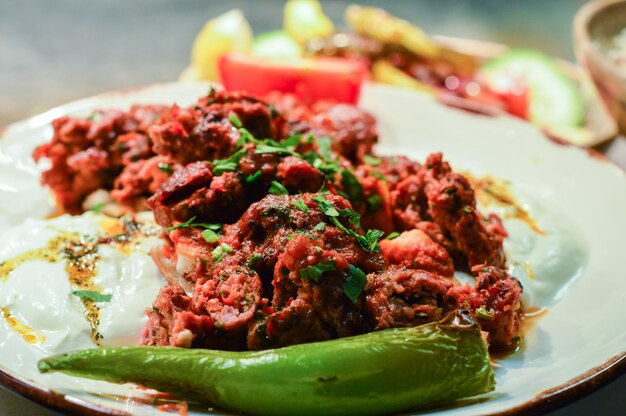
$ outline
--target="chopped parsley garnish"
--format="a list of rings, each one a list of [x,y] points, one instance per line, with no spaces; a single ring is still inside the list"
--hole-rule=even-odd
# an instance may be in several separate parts
[[[237,169],[239,161],[246,151],[246,148],[243,148],[232,154],[230,157],[220,160],[215,160],[212,162],[214,166],[213,171],[212,169],[213,174],[218,176],[225,172],[234,171]]]
[[[262,255],[258,254],[253,254],[248,260],[246,264],[246,266],[250,268],[254,268],[258,262],[258,261],[262,259]]]
[[[295,156],[301,156],[294,151],[288,149],[283,147],[267,144],[257,144],[255,151],[256,154],[285,154]]]
[[[233,126],[239,129],[240,128],[243,126],[241,121],[235,113],[230,113],[228,117],[229,119],[229,120]]]
[[[252,183],[256,181],[262,176],[262,173],[259,169],[252,174],[247,177],[246,180],[247,183]]]
[[[378,179],[382,180],[387,183],[388,181],[386,177],[382,174],[378,172],[372,171],[373,172],[369,172],[369,175]]]
[[[306,204],[302,199],[298,198],[291,201],[291,203],[292,205],[302,211],[306,213],[310,212]]]
[[[182,223],[172,226],[164,228],[164,231],[169,232],[176,229],[183,228],[198,228],[209,229],[215,231],[219,231],[223,228],[221,224],[201,223],[195,223],[195,216]]]
[[[311,280],[315,282],[319,282],[324,272],[336,270],[336,264],[334,260],[326,260],[328,261],[323,261],[315,265],[310,266],[300,270],[300,276],[305,279]]]
[[[312,198],[318,205],[324,214],[328,216],[333,225],[334,225],[348,235],[354,237],[363,248],[370,251],[378,251],[379,249],[378,240],[385,234],[382,231],[373,229],[368,230],[364,235],[362,235],[342,224],[338,217],[346,217],[356,230],[360,230],[360,214],[351,209],[345,209],[340,212],[336,210],[332,203],[327,200],[326,199],[323,194],[319,193]]]
[[[353,303],[356,303],[359,296],[364,289],[367,283],[367,278],[365,273],[359,268],[351,264],[350,263],[348,271],[348,276],[344,283],[342,287],[345,294]]]
[[[210,243],[214,243],[218,241],[219,239],[219,235],[214,231],[210,229],[204,229],[206,230],[202,231],[201,235],[206,242]]]
[[[212,254],[214,262],[217,263],[221,261],[227,254],[232,252],[233,251],[232,247],[227,244],[223,243],[222,243],[213,250]]]
[[[283,185],[276,181],[272,181],[268,192],[272,194],[281,195],[281,194],[288,195],[289,193],[288,191]]]
[[[385,239],[390,240],[394,239],[400,235],[400,233],[395,231],[390,233],[385,237]]]
[[[374,166],[377,166],[381,164],[382,163],[382,159],[380,158],[368,155],[366,155],[363,157],[363,161],[367,164]]]
[[[301,134],[294,134],[296,135],[292,135],[283,141],[279,146],[285,148],[294,148],[300,144],[302,136]]]
[[[475,312],[477,317],[486,320],[493,320],[494,316],[493,317],[493,312],[487,311],[488,310],[484,307],[479,307]]]
[[[379,210],[382,206],[382,201],[381,197],[377,194],[375,194],[367,198],[367,200],[368,210],[371,212],[375,212]]]
[[[314,230],[319,231],[321,231],[326,225],[326,223],[322,221],[323,222],[319,222],[314,228]]]
[[[72,294],[84,300],[90,300],[96,302],[109,302],[112,298],[112,294],[104,294],[100,292],[88,290],[76,290],[71,292]]]
[[[358,203],[363,197],[363,192],[362,185],[356,177],[351,171],[347,169],[343,169],[341,172],[341,184],[346,194],[347,198],[353,203]]]
[[[331,141],[330,137],[325,136],[317,139],[318,153],[322,158],[327,160],[331,159]]]
[[[99,203],[89,208],[88,210],[95,213],[99,213],[103,210],[106,205],[106,203],[102,202],[103,203]]]
[[[159,170],[160,170],[166,173],[172,173],[173,171],[172,167],[167,163],[161,162],[157,164],[157,166]]]
[[[320,193],[312,197],[312,200],[315,201],[324,214],[330,217],[338,217],[339,213],[331,202],[330,202]]]

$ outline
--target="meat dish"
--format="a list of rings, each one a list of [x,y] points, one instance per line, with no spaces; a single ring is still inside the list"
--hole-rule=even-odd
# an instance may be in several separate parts
[[[212,89],[191,107],[138,105],[128,111],[102,110],[85,119],[64,116],[53,122],[53,140],[35,149],[34,158],[51,160],[51,168],[42,174],[42,182],[53,191],[61,213],[77,214],[96,207],[107,213],[134,213],[149,209],[162,229],[163,246],[152,251],[153,258],[169,283],[153,302],[143,334],[143,344],[234,350],[256,350],[357,335],[388,328],[414,326],[436,321],[457,309],[468,310],[480,325],[491,349],[513,349],[521,340],[522,286],[507,271],[502,245],[506,231],[497,215],[484,216],[477,210],[475,193],[468,179],[453,170],[440,153],[430,154],[422,164],[402,156],[377,156],[373,150],[378,138],[375,118],[351,104],[328,102],[306,105],[292,95],[274,93],[260,99],[244,93]],[[454,271],[467,271],[477,280],[474,286],[459,284]]]

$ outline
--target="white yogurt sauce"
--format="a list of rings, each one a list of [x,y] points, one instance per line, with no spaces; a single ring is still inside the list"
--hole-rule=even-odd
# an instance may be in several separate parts
[[[85,315],[87,309],[82,298],[73,293],[77,288],[72,283],[66,267],[69,260],[62,255],[54,262],[33,258],[16,265],[6,274],[0,274],[0,354],[4,363],[10,370],[34,379],[42,379],[35,366],[40,358],[79,349],[96,347],[90,322]],[[150,305],[165,282],[149,255],[149,249],[162,243],[150,213],[137,215],[136,221],[141,224],[141,231],[133,234],[129,242],[121,244],[104,242],[97,245],[95,267],[90,283],[102,294],[111,295],[110,300],[94,303],[99,312],[98,332],[101,336],[99,343],[103,346],[130,345],[139,343],[146,319],[145,310]],[[12,259],[44,247],[56,238],[77,235],[94,240],[118,234],[124,229],[124,221],[89,212],[79,216],[63,216],[48,220],[27,220],[21,225],[5,231],[0,237],[0,267]]]

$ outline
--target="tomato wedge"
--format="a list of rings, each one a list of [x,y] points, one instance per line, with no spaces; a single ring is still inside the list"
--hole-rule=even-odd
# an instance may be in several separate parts
[[[329,99],[353,104],[358,101],[361,85],[368,75],[368,70],[364,63],[358,61],[341,58],[307,58],[282,61],[260,58],[241,53],[229,53],[222,56],[218,63],[219,74],[222,83],[227,90],[243,90],[254,95],[264,95],[272,91],[293,93],[307,103],[311,103],[323,99]]]

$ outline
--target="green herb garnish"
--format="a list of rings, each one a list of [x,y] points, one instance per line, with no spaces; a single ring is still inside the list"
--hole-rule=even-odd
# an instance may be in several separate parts
[[[367,198],[367,200],[368,210],[371,212],[375,212],[379,210],[382,206],[382,201],[381,197],[377,194],[375,194]]]
[[[88,210],[95,213],[99,213],[105,208],[106,204],[107,203],[101,202],[103,203],[99,203],[89,208]]]
[[[252,174],[247,177],[246,180],[247,183],[252,183],[256,181],[262,176],[262,173],[259,169]]]
[[[201,223],[195,223],[196,215],[188,220],[182,223],[172,226],[164,228],[164,231],[169,232],[176,229],[183,228],[197,228],[210,229],[214,231],[219,231],[223,228],[221,224]]]
[[[369,175],[378,179],[383,180],[386,184],[388,181],[388,180],[385,176],[378,172],[372,171],[373,172],[369,172]]]
[[[262,259],[262,255],[258,254],[253,254],[248,260],[246,264],[246,266],[250,268],[254,268],[258,262],[258,261]]]
[[[314,228],[314,230],[319,231],[321,231],[326,225],[326,223],[322,221],[323,222],[319,222]]]
[[[166,173],[172,173],[173,171],[172,167],[167,163],[161,162],[157,164],[157,168]]]
[[[315,282],[319,282],[324,272],[336,270],[336,264],[334,260],[327,260],[300,270],[300,276],[305,279],[311,280]]]
[[[276,181],[272,181],[268,192],[272,194],[281,195],[281,194],[285,195],[288,195],[289,193],[288,191],[283,185]]]
[[[223,243],[222,243],[214,249],[212,253],[213,259],[215,263],[219,263],[227,254],[232,252],[233,251],[232,247],[227,244]]]
[[[84,300],[90,300],[96,302],[109,302],[112,298],[112,294],[104,294],[100,292],[87,290],[76,290],[71,292],[72,294]]]
[[[228,117],[232,125],[237,128],[242,128],[242,123],[241,121],[235,113],[230,113]]]
[[[347,169],[343,169],[341,172],[341,184],[345,191],[349,200],[354,203],[358,203],[363,197],[363,192],[362,185],[356,177],[351,171]]]
[[[246,152],[246,148],[243,148],[232,154],[230,157],[220,160],[214,160],[212,163],[214,167],[212,171],[214,175],[218,176],[225,172],[231,171],[235,171],[241,158]]]
[[[361,294],[365,287],[367,283],[367,278],[365,273],[359,268],[351,264],[350,263],[348,271],[348,276],[344,283],[342,287],[345,294],[353,303],[356,303],[359,295]]]
[[[397,238],[400,234],[400,233],[395,231],[390,233],[385,237],[385,239],[390,240]]]
[[[340,212],[336,210],[332,203],[327,200],[320,192],[312,198],[318,205],[324,214],[328,216],[333,224],[334,225],[345,233],[357,239],[358,243],[365,249],[371,251],[378,251],[379,249],[378,240],[385,234],[382,231],[373,229],[368,230],[364,236],[351,229],[344,226],[339,219],[338,216],[346,217],[356,230],[360,230],[360,214],[351,209],[345,209]]]
[[[206,230],[202,231],[201,235],[206,242],[210,243],[214,243],[218,241],[220,237],[219,236],[216,232],[210,229],[204,229]]]
[[[488,310],[484,307],[479,307],[475,312],[476,316],[479,318],[486,320],[493,320],[494,316],[493,312],[487,311]]]
[[[298,198],[291,201],[291,204],[300,210],[306,213],[310,212],[306,204],[302,199]]]
[[[363,157],[363,161],[367,164],[374,166],[377,166],[381,164],[382,163],[382,159],[380,158],[368,155],[366,155]]]

